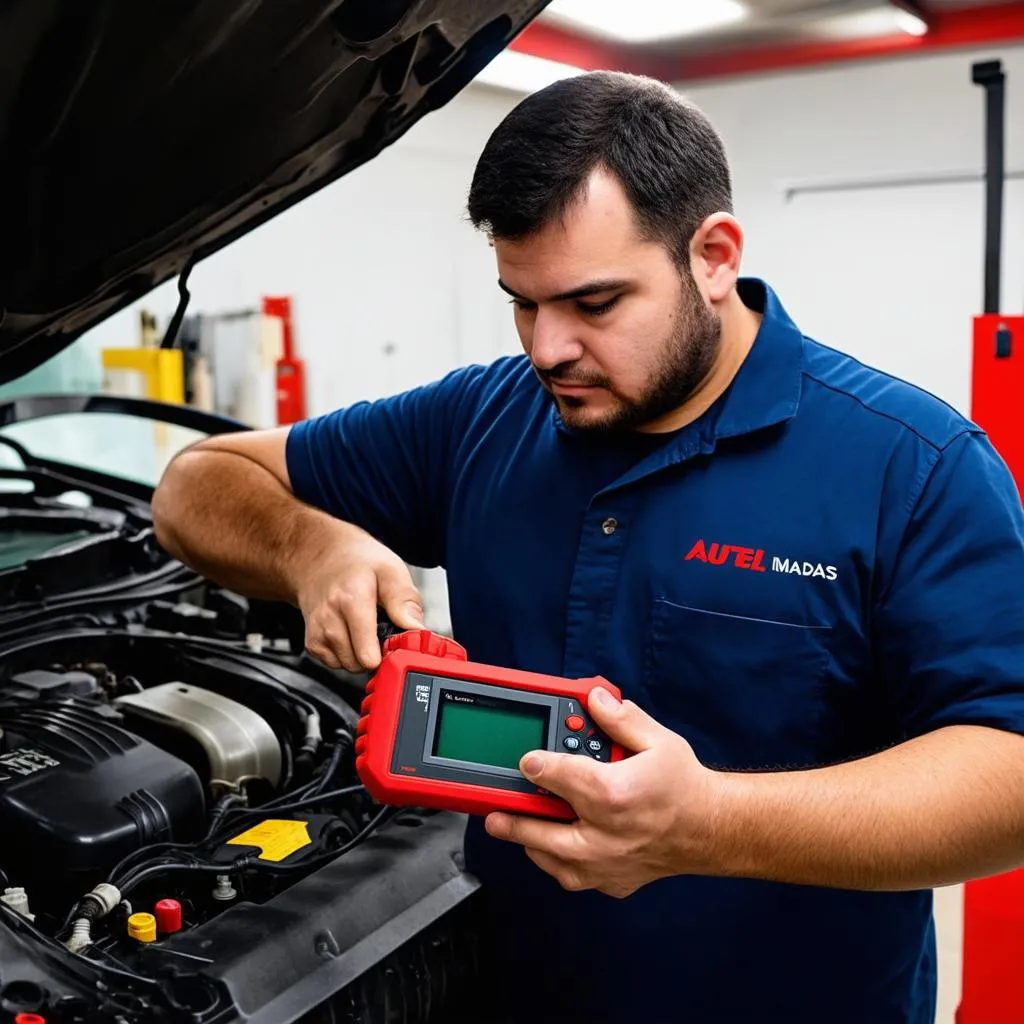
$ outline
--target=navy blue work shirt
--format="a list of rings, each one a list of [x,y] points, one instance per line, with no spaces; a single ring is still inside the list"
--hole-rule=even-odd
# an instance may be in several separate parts
[[[703,763],[722,769],[784,771],[852,759],[942,727],[966,723],[1024,732],[1024,516],[1013,479],[981,430],[938,399],[803,336],[767,285],[745,278],[739,294],[764,317],[753,348],[727,392],[697,421],[670,436],[609,438],[567,430],[524,356],[461,369],[426,387],[300,423],[288,435],[287,465],[297,496],[369,531],[412,565],[446,567],[454,635],[477,661],[572,677],[604,675],[661,722],[686,737]],[[620,901],[595,892],[568,893],[532,865],[520,847],[490,839],[475,818],[466,833],[467,864],[484,882],[504,984],[496,983],[491,1012],[507,1007],[511,1020],[717,1024],[931,1024],[935,1013],[936,957],[930,892],[858,892],[739,879],[680,877],[659,881]]]

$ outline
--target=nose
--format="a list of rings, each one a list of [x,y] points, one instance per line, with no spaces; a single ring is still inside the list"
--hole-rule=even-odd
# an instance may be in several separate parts
[[[532,362],[538,369],[549,371],[560,365],[576,362],[583,354],[583,347],[576,334],[573,318],[562,314],[559,310],[540,307],[535,315],[531,337],[529,354]]]

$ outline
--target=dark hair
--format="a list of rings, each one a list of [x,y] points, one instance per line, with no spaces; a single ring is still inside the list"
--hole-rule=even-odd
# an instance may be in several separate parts
[[[562,80],[522,100],[492,133],[477,164],[469,195],[468,210],[472,223],[495,238],[522,239],[563,214],[579,197],[592,171],[602,166],[617,176],[632,204],[643,236],[663,242],[677,261],[685,264],[692,235],[707,216],[719,211],[732,212],[732,183],[723,141],[705,115],[668,86],[657,80],[615,72],[597,71]]]

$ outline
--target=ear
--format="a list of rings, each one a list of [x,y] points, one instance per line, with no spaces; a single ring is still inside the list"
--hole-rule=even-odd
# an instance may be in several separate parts
[[[726,213],[716,213],[707,218],[696,231],[691,242],[691,266],[694,278],[705,297],[712,305],[725,300],[734,288],[739,277],[744,238],[742,229],[735,217]]]

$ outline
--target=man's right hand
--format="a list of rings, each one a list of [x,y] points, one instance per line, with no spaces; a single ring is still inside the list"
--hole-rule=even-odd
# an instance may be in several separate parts
[[[404,562],[391,550],[360,529],[350,524],[338,522],[338,539],[319,564],[310,568],[307,578],[298,584],[298,603],[306,624],[305,645],[310,652],[327,666],[355,672],[376,669],[382,660],[377,628],[377,610],[380,606],[396,626],[403,629],[414,629],[423,627],[422,599]]]
[[[401,629],[422,627],[422,600],[401,558],[361,529],[300,502],[293,493],[286,465],[287,427],[211,437],[182,452],[169,465],[153,497],[154,528],[159,542],[168,552],[212,580],[248,596],[287,601],[298,606],[306,619],[306,648],[329,667],[356,671],[376,669],[382,659],[377,630],[378,607],[383,608],[393,623]]]

